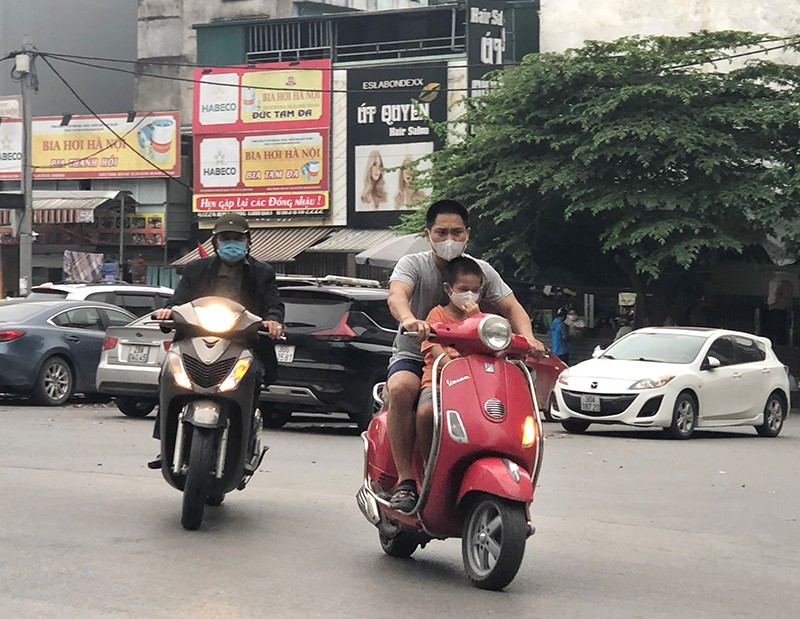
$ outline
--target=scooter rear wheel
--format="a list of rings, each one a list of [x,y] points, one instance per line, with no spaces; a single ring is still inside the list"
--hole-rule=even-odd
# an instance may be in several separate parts
[[[183,494],[182,514],[181,525],[188,530],[197,530],[201,525],[207,498],[211,487],[215,450],[214,446],[215,432],[210,429],[194,427],[191,439],[191,444],[188,468]]]
[[[472,584],[479,588],[491,590],[500,590],[507,586],[517,574],[523,558],[528,532],[528,528],[524,505],[491,495],[480,493],[472,502],[466,516],[462,533],[462,556],[466,572]]]
[[[391,538],[381,533],[379,536],[381,546],[385,553],[390,556],[400,558],[409,558],[415,551],[418,547],[418,543],[402,532]]]

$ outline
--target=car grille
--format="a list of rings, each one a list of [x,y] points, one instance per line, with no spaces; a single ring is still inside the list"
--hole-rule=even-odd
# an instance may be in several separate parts
[[[230,358],[221,360],[211,364],[205,364],[193,357],[183,354],[183,360],[184,366],[192,382],[202,388],[210,388],[222,382],[232,369],[236,361],[236,358]]]
[[[600,412],[590,412],[581,410],[580,403],[580,399],[581,393],[562,390],[562,396],[568,408],[581,414],[587,416],[599,417],[619,414],[625,411],[635,399],[637,395],[619,394],[591,394],[587,393],[586,395],[594,395],[600,398]]]

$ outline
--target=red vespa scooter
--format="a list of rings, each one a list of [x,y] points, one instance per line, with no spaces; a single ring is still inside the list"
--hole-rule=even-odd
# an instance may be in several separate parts
[[[529,347],[524,337],[513,335],[509,322],[497,315],[480,314],[457,324],[432,324],[432,336],[441,346],[452,346],[461,354],[438,372],[443,355],[435,361],[433,379],[434,405],[433,443],[426,467],[417,453],[415,466],[421,489],[417,506],[408,514],[391,509],[388,500],[398,480],[388,438],[385,405],[363,434],[365,454],[364,482],[356,497],[363,515],[378,528],[381,546],[388,555],[406,558],[433,539],[461,537],[464,566],[471,583],[479,588],[501,590],[513,580],[522,562],[526,539],[535,532],[528,514],[542,460],[543,434],[531,376],[523,361]]]

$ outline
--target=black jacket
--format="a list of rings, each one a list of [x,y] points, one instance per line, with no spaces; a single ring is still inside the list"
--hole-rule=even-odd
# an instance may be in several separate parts
[[[271,265],[249,257],[245,261],[241,289],[238,298],[231,299],[240,303],[249,311],[259,316],[264,320],[273,320],[282,324],[284,320],[284,305],[280,298],[275,279],[275,273]],[[216,256],[196,260],[185,266],[181,279],[172,297],[166,304],[168,308],[186,303],[203,297],[216,295],[214,288],[221,260]],[[259,338],[259,344],[256,348],[257,353],[264,363],[266,372],[265,383],[269,384],[274,378],[277,371],[277,362],[272,341],[267,338]]]
[[[284,306],[280,298],[275,279],[275,272],[270,265],[248,257],[245,261],[240,296],[232,300],[239,302],[251,312],[259,316],[264,320],[272,320],[283,324],[284,316]],[[217,256],[196,260],[185,266],[181,279],[172,297],[165,307],[180,305],[207,296],[215,295],[214,286],[221,261]]]

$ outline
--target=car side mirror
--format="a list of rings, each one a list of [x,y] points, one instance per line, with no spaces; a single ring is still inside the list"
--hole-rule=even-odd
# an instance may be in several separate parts
[[[708,356],[701,365],[700,370],[710,370],[721,367],[721,361],[717,358],[712,356]]]
[[[602,355],[605,349],[598,345],[594,347],[594,349],[591,356],[593,358],[597,358]]]

